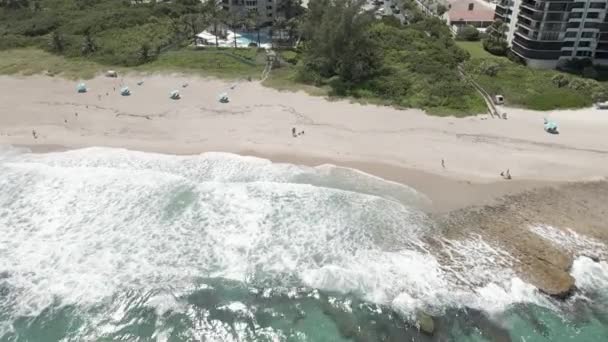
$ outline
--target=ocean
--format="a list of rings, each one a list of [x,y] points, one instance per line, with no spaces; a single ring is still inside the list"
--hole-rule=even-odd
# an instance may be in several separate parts
[[[104,148],[93,148],[41,154],[6,146],[0,148],[0,341],[529,341],[608,341],[608,263],[577,256],[571,271],[578,289],[566,302],[549,298],[516,276],[511,268],[512,256],[476,235],[462,241],[443,238],[430,217],[418,208],[430,199],[408,186],[397,184],[351,169],[327,165],[311,167],[275,163],[262,159],[223,153],[209,153],[193,156],[177,156]],[[605,253],[607,246],[590,238],[540,225],[534,231],[561,246]],[[432,335],[424,332],[430,325],[434,326]]]

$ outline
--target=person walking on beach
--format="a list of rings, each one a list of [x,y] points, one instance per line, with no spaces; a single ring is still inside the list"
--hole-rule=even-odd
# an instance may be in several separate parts
[[[295,137],[296,137],[296,129],[294,126],[292,129],[292,136]]]
[[[442,157],[441,162],[442,168],[446,169],[445,168],[445,162],[443,158]]]

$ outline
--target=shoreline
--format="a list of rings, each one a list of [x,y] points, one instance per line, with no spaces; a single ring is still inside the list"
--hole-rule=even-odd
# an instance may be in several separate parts
[[[586,182],[544,182],[520,180],[505,181],[498,183],[476,183],[448,178],[418,170],[407,169],[385,164],[338,161],[308,156],[293,156],[262,154],[253,151],[243,151],[237,155],[264,159],[276,163],[286,163],[311,167],[327,165],[354,169],[382,179],[411,187],[431,200],[428,205],[420,203],[413,205],[426,212],[443,238],[466,241],[472,236],[478,236],[493,245],[503,249],[517,261],[512,264],[513,269],[519,277],[538,288],[541,292],[558,299],[566,299],[576,292],[575,282],[570,272],[574,259],[579,256],[586,256],[598,261],[608,256],[608,250],[597,250],[598,254],[564,248],[534,232],[532,227],[547,226],[567,234],[571,230],[602,243],[608,242],[608,234],[603,229],[602,203],[608,201],[608,181]],[[46,153],[61,152],[76,149],[58,145],[23,145],[14,147],[27,149],[34,153]],[[437,255],[442,255],[442,248],[433,242],[437,237],[429,234],[427,241]],[[153,151],[140,152],[157,153]]]
[[[455,179],[419,170],[405,168],[389,164],[343,160],[339,161],[310,155],[288,155],[265,153],[250,150],[235,153],[222,151],[202,151],[198,153],[166,154],[180,156],[191,156],[210,152],[231,153],[241,156],[247,156],[269,160],[274,163],[286,163],[311,167],[315,167],[323,165],[332,165],[338,167],[354,169],[384,180],[397,183],[411,187],[426,196],[432,201],[427,205],[423,204],[420,208],[431,214],[443,214],[456,210],[470,207],[496,204],[501,198],[540,188],[554,187],[571,183],[569,182],[549,182],[530,180],[516,180],[481,183]],[[13,145],[18,148],[25,148],[34,153],[46,153],[59,152],[90,147],[106,147],[115,148],[108,146],[93,146],[71,147],[56,145]],[[165,154],[165,152],[124,148],[128,150],[151,153],[160,153]]]
[[[14,77],[0,76],[0,93],[11,94],[0,105],[0,145],[24,146],[38,152],[99,146],[178,155],[189,155],[213,151],[255,156],[273,161],[312,166],[327,164],[352,168],[395,182],[410,186],[430,198],[432,204],[421,208],[434,219],[444,235],[462,239],[473,233],[503,247],[520,261],[514,267],[523,278],[545,292],[559,297],[571,292],[575,282],[568,272],[574,253],[551,244],[529,229],[536,224],[546,224],[565,232],[570,229],[606,243],[608,236],[601,228],[605,218],[603,203],[608,203],[608,138],[608,114],[596,109],[561,111],[546,113],[513,108],[507,109],[509,120],[493,119],[485,115],[462,118],[429,116],[417,109],[398,110],[394,108],[354,103],[344,100],[333,101],[299,92],[282,92],[264,87],[256,82],[229,83],[225,81],[184,76],[150,75],[138,77],[127,75],[119,80],[100,77],[87,81],[88,93],[80,94],[75,91],[76,82],[42,76]],[[558,122],[562,134],[554,135],[544,132],[542,118],[546,116]],[[168,92],[178,88],[183,97],[179,100],[169,100]],[[132,96],[121,96],[118,91],[122,85],[130,85]],[[228,92],[230,103],[219,103],[216,95]],[[508,181],[500,178],[500,172],[509,169],[513,179]],[[294,127],[299,134],[292,136]]]

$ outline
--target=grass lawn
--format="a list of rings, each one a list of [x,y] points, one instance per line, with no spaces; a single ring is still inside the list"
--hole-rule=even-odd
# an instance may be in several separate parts
[[[48,72],[53,75],[58,75],[70,79],[89,79],[109,69],[113,69],[122,72],[134,71],[139,72],[174,72],[195,73],[204,76],[211,76],[223,78],[241,78],[246,77],[259,78],[263,69],[265,61],[263,52],[259,52],[255,49],[212,49],[201,51],[189,49],[183,49],[164,53],[157,59],[147,64],[129,68],[101,64],[85,58],[68,58],[52,54],[36,48],[26,48],[0,51],[0,74],[13,74],[30,75]]]
[[[42,50],[34,48],[27,48],[23,49],[17,49],[0,51],[0,74],[10,75],[15,74],[27,75],[40,74],[48,71],[52,75],[60,74],[65,78],[74,79],[89,79],[108,68],[95,62],[82,58],[67,58],[48,53]]]
[[[469,53],[472,59],[477,58],[503,58],[501,57],[495,56],[486,51],[483,47],[480,41],[455,41],[456,45]]]
[[[507,58],[492,55],[483,49],[481,42],[456,42],[460,47],[468,51],[471,55],[471,59],[465,63],[465,70],[491,95],[502,94],[505,98],[505,103],[510,106],[521,107],[537,110],[549,110],[587,107],[593,104],[592,97],[593,93],[604,86],[603,84],[574,75],[566,74],[556,70],[541,70],[529,68],[511,61]],[[564,74],[571,80],[581,80],[592,85],[581,89],[572,89],[568,87],[560,88],[553,84],[552,79],[557,74]],[[488,76],[482,70],[484,64],[494,63],[498,65],[498,72],[496,76]]]
[[[259,78],[264,68],[265,62],[264,52],[259,52],[255,49],[208,48],[204,50],[195,50],[187,48],[175,51],[170,51],[163,54],[153,62],[136,67],[133,70],[145,72],[190,72],[197,73],[203,76],[212,76],[222,78],[241,78],[246,77]]]
[[[278,90],[295,91],[304,91],[310,95],[319,96],[327,96],[329,93],[329,87],[318,87],[297,82],[295,79],[296,75],[295,67],[285,66],[271,71],[270,75],[262,84],[267,87],[273,88]]]

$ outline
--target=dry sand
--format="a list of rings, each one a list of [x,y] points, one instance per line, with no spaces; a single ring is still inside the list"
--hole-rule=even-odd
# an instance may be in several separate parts
[[[43,76],[21,77],[0,76],[0,144],[24,145],[39,151],[94,146],[106,146],[178,154],[192,154],[210,151],[219,151],[260,156],[273,160],[312,165],[330,163],[357,168],[376,175],[413,186],[431,197],[434,215],[473,205],[489,205],[481,209],[456,211],[438,218],[446,231],[464,226],[504,245],[522,260],[521,269],[524,277],[549,293],[562,294],[574,285],[566,270],[572,256],[565,251],[548,250],[547,243],[525,232],[536,215],[561,221],[551,208],[556,203],[565,208],[576,208],[576,212],[566,210],[569,225],[591,213],[596,219],[579,229],[600,229],[604,205],[601,198],[584,197],[589,192],[576,187],[577,204],[569,204],[567,195],[574,185],[567,185],[565,190],[552,187],[569,182],[604,180],[608,173],[608,111],[589,109],[546,113],[505,107],[509,120],[493,119],[483,115],[461,119],[432,117],[419,110],[398,110],[388,107],[354,104],[347,101],[330,101],[301,93],[281,92],[261,86],[258,82],[229,82],[181,76],[143,76],[131,75],[122,79],[99,77],[86,82],[90,92],[76,94],[76,82]],[[551,135],[543,132],[543,116],[559,122],[561,134]],[[600,197],[608,190],[604,181],[592,186]],[[217,96],[224,91],[230,95],[230,104],[219,104]],[[506,201],[498,198],[539,187],[543,189],[518,195]],[[182,100],[169,100],[169,92],[174,89],[181,90]],[[132,96],[121,96],[118,91],[123,83],[131,88]],[[509,168],[514,180],[504,181],[499,174]],[[589,209],[585,204],[588,200],[598,202],[596,208]],[[293,138],[291,131],[293,127],[305,134]],[[533,261],[553,258],[555,265]],[[519,214],[529,204],[538,209]],[[606,241],[606,234],[591,234]],[[526,235],[525,242],[512,238]],[[510,220],[515,215],[521,219]]]
[[[337,161],[377,163],[424,171],[460,180],[485,183],[500,181],[499,172],[509,169],[515,179],[561,181],[602,179],[608,175],[608,112],[591,109],[555,112],[550,114],[516,109],[505,109],[509,114],[508,121],[479,116],[460,119],[427,116],[420,110],[398,110],[388,107],[354,104],[344,101],[329,102],[325,99],[300,93],[279,92],[254,82],[229,83],[217,80],[171,76],[128,77],[123,80],[100,77],[86,82],[91,91],[78,95],[75,89],[77,82],[42,76],[20,78],[0,76],[0,143],[24,145],[59,145],[71,148],[87,146],[109,146],[181,154],[199,153],[205,151],[248,152],[267,155],[302,156]],[[559,123],[562,135],[550,135],[543,131],[543,116],[547,116]],[[120,82],[129,85],[133,94],[127,97],[119,96]],[[230,96],[230,103],[221,105],[216,98],[225,90]],[[169,91],[179,89],[184,98],[176,101],[169,99]],[[306,134],[295,139],[291,135],[292,126]],[[39,139],[32,139],[32,128],[38,133]],[[140,79],[145,81],[142,86],[135,85]],[[444,170],[441,165],[442,157],[447,165]],[[187,82],[189,87],[180,87]]]

